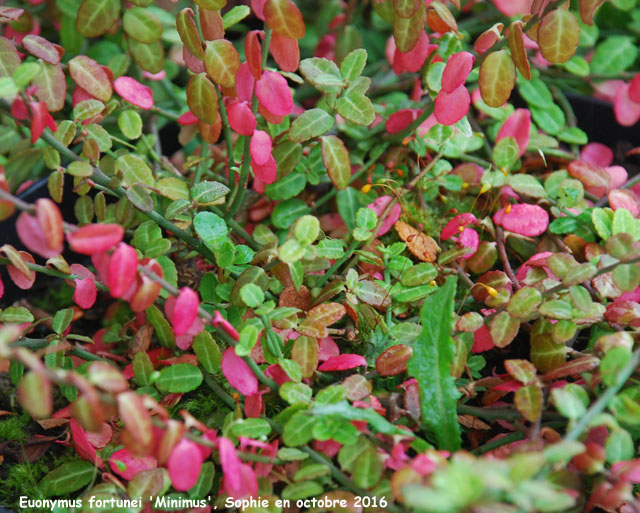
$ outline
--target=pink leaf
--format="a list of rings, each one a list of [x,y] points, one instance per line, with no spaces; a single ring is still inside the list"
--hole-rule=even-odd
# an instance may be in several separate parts
[[[97,297],[97,288],[95,284],[95,275],[87,268],[79,264],[71,264],[71,272],[83,278],[74,278],[75,288],[73,298],[75,303],[83,309],[88,309],[93,306]]]
[[[436,97],[434,114],[439,123],[449,126],[453,125],[462,119],[468,113],[471,101],[469,93],[464,85],[461,85],[449,93],[441,90]]]
[[[270,71],[264,71],[262,77],[257,81],[255,91],[261,105],[272,114],[276,116],[285,116],[292,112],[293,106],[293,100],[292,95],[286,80],[283,76],[278,73]]]
[[[629,85],[628,95],[630,100],[636,103],[640,103],[640,73],[638,73],[633,78]]]
[[[451,93],[465,83],[466,80],[473,67],[475,58],[471,53],[463,51],[450,57],[443,71],[441,82],[442,90],[446,93]]]
[[[492,339],[489,328],[485,324],[482,327],[474,332],[474,342],[472,348],[472,352],[475,353],[483,352],[492,349],[495,345]]]
[[[402,211],[401,207],[399,203],[395,203],[384,220],[378,233],[380,237],[388,232],[398,219]],[[378,217],[382,216],[387,207],[393,198],[389,194],[378,198],[372,203],[366,206],[377,213]]]
[[[385,124],[386,133],[392,134],[400,132],[409,126],[414,121],[415,121],[421,112],[419,109],[402,109],[390,115]]]
[[[111,426],[107,423],[103,423],[101,431],[98,433],[91,433],[93,432],[86,433],[87,439],[92,446],[96,448],[100,449],[106,446],[111,440],[113,434]]]
[[[237,70],[235,86],[238,99],[241,101],[251,102],[256,81],[251,72],[247,62],[243,62]]]
[[[423,31],[417,43],[410,51],[405,53],[398,50],[396,50],[396,54],[393,61],[399,60],[402,66],[404,71],[415,73],[421,69],[429,53],[429,39],[425,31]]]
[[[4,284],[0,276],[0,298],[2,298],[4,294]]]
[[[603,144],[595,142],[592,142],[583,147],[580,156],[581,160],[593,163],[603,167],[609,166],[612,162],[614,157],[613,152],[609,147]]]
[[[31,136],[31,143],[34,144],[41,136],[47,124],[47,117],[50,116],[45,102],[30,102],[31,112],[32,113],[30,126]]]
[[[124,234],[124,228],[116,224],[93,224],[84,226],[76,231],[67,235],[67,239],[73,251],[87,255],[104,252],[120,242],[123,238]]]
[[[525,14],[530,12],[532,3],[532,0],[492,0],[493,3],[501,13],[509,17]]]
[[[520,157],[524,154],[529,143],[531,122],[531,115],[529,109],[516,109],[505,121],[500,129],[497,138],[497,140],[507,137],[511,137],[515,138],[518,144]]]
[[[198,123],[198,119],[191,111],[187,111],[180,116],[177,121],[180,125],[185,126],[193,125]]]
[[[269,49],[276,62],[281,70],[287,72],[294,72],[298,69],[300,57],[299,45],[296,39],[280,35],[274,32],[271,41]]]
[[[549,224],[549,217],[547,212],[541,207],[537,205],[527,204],[515,204],[510,206],[510,210],[502,209],[495,214],[494,219],[495,223],[502,226],[507,230],[522,235],[532,237],[540,235],[545,232]]]
[[[615,189],[610,191],[608,196],[609,202],[614,211],[620,208],[626,209],[635,217],[640,217],[640,207],[637,199],[634,193],[623,189]]]
[[[220,328],[223,330],[236,341],[239,341],[239,335],[237,331],[229,321],[223,317],[221,313],[216,309],[214,312],[214,318],[211,322],[213,326]]]
[[[225,474],[223,478],[224,488],[225,492],[232,498],[239,499],[250,497],[256,497],[258,493],[258,484],[256,475],[253,469],[247,464],[241,464],[239,471],[239,476],[240,482],[238,487],[234,487],[229,483],[230,479],[229,475]]]
[[[330,358],[319,366],[318,370],[322,372],[337,371],[347,370],[361,366],[366,366],[366,361],[363,356],[356,354],[342,354]]]
[[[224,437],[218,437],[218,449],[220,462],[225,480],[225,484],[235,489],[240,488],[242,480],[240,474],[240,468],[242,464],[236,453],[236,449],[232,441]]]
[[[284,383],[292,381],[290,377],[286,373],[279,364],[271,364],[265,369],[265,374],[276,382],[281,387]]]
[[[23,211],[19,216],[16,222],[16,230],[21,242],[32,252],[37,254],[44,258],[51,258],[58,255],[62,252],[62,247],[56,249],[52,249],[47,245],[44,232],[42,228],[35,217]]]
[[[72,418],[69,425],[70,425],[71,433],[75,449],[79,456],[88,461],[95,464],[100,468],[103,468],[103,463],[101,459],[97,454],[95,448],[90,443],[87,434],[78,422]]]
[[[628,178],[628,174],[625,168],[621,166],[605,166],[605,171],[609,176],[609,188],[619,188],[623,186],[626,182]]]
[[[255,14],[259,19],[263,21],[265,20],[264,13],[265,4],[267,3],[267,0],[251,0],[251,7]]]
[[[457,215],[446,224],[441,233],[441,240],[447,240],[452,237],[461,233],[461,228],[463,228],[470,224],[477,224],[477,220],[476,216],[471,213],[463,213]]]
[[[479,235],[474,229],[470,228],[465,228],[460,236],[458,240],[458,244],[463,247],[468,248],[470,251],[462,257],[465,259],[471,258],[476,252],[479,246]]]
[[[114,452],[109,459],[109,465],[112,471],[126,480],[130,480],[139,472],[152,469],[157,467],[157,462],[155,458],[151,456],[135,456],[126,448]]]
[[[340,354],[339,348],[335,341],[330,337],[325,337],[320,339],[318,349],[318,357],[319,361],[326,361],[335,356]]]
[[[171,321],[176,335],[182,335],[186,333],[195,321],[198,315],[199,300],[197,295],[190,287],[183,287],[176,299],[172,314]]]
[[[109,262],[107,284],[113,297],[117,298],[123,296],[128,290],[134,282],[137,272],[137,254],[134,248],[125,243],[120,243],[114,253],[113,253]]]
[[[252,161],[259,165],[262,165],[266,164],[271,156],[272,148],[272,142],[269,134],[261,130],[256,130],[250,142],[250,152]]]
[[[252,161],[251,166],[256,178],[265,184],[271,184],[275,182],[277,177],[277,165],[274,158],[271,155],[268,160],[265,164],[261,165],[256,163]]]
[[[167,464],[167,468],[173,487],[178,491],[187,491],[195,485],[199,477],[203,461],[202,455],[198,445],[186,438],[182,438],[178,444],[173,449],[169,457]]]
[[[223,374],[231,386],[243,395],[248,396],[257,393],[258,389],[258,383],[257,379],[246,362],[236,354],[234,348],[230,347],[225,350],[222,357],[221,366]]]
[[[632,459],[634,460],[622,461],[615,463],[611,466],[611,471],[625,481],[633,483],[640,483],[640,459]]]
[[[640,103],[637,103],[631,100],[629,96],[629,84],[624,84],[619,90],[615,98],[614,105],[614,111],[616,119],[621,126],[634,126],[640,119]]]
[[[147,110],[151,109],[154,105],[153,96],[153,92],[149,87],[145,86],[129,76],[121,76],[114,81],[113,86],[116,92],[125,100],[142,109]]]
[[[247,136],[251,136],[254,132],[256,128],[256,120],[247,102],[235,102],[227,108],[229,123],[232,129],[241,135]]]
[[[19,269],[12,265],[7,265],[7,270],[11,279],[17,287],[23,290],[29,290],[33,285],[36,278],[36,272],[32,270],[27,278]],[[33,257],[28,253],[20,250],[19,254],[23,261],[34,264],[35,262]]]

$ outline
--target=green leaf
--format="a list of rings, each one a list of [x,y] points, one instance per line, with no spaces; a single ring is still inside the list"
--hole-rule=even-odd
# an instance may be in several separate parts
[[[166,367],[160,371],[160,375],[155,383],[159,391],[170,393],[185,393],[196,389],[203,382],[203,375],[199,368],[189,364],[184,363],[182,364],[177,364]]]
[[[337,94],[344,85],[340,71],[335,63],[328,59],[315,57],[302,60],[300,63],[300,71],[306,80],[317,89],[325,93],[332,94]]]
[[[193,348],[199,363],[209,373],[220,372],[221,354],[220,349],[210,333],[207,331],[203,331],[194,338],[193,344]]]
[[[197,203],[201,205],[206,205],[211,204],[223,197],[229,192],[229,188],[220,182],[203,180],[197,183],[191,188],[191,198]]]
[[[253,283],[249,283],[240,288],[240,296],[242,300],[247,306],[251,308],[255,308],[264,302],[264,291],[257,285]]]
[[[445,284],[426,299],[420,313],[423,330],[415,341],[413,355],[408,364],[408,374],[418,380],[420,391],[422,418],[434,433],[438,444],[438,448],[451,451],[459,450],[461,444],[460,428],[457,419],[457,400],[460,395],[455,385],[454,379],[450,372],[450,368],[455,358],[455,348],[450,332],[453,319],[453,307],[457,281],[455,277],[449,277]]]
[[[511,169],[518,160],[519,156],[519,148],[516,139],[510,136],[509,137],[505,137],[499,140],[494,147],[492,159],[499,168],[507,170]]]
[[[372,102],[365,95],[355,92],[347,92],[336,102],[336,108],[339,114],[346,119],[354,123],[365,126],[370,125],[375,119],[375,111]]]
[[[137,183],[144,184],[154,188],[155,180],[151,169],[143,159],[133,154],[128,154],[119,157],[115,162],[116,170],[122,171],[124,178],[126,184],[130,186]]]
[[[19,324],[30,322],[34,322],[34,316],[27,308],[18,306],[11,306],[1,311],[0,316],[0,323]],[[61,312],[65,312],[68,310],[62,310]],[[71,310],[71,315],[73,315],[73,310]]]
[[[360,48],[350,52],[343,60],[340,66],[340,72],[343,78],[350,81],[354,80],[361,75],[366,65],[368,55],[366,49]]]
[[[358,456],[352,472],[354,483],[359,487],[367,489],[372,488],[381,478],[384,467],[379,455],[377,448],[371,447]]]
[[[277,228],[286,229],[290,227],[296,220],[304,215],[310,214],[311,211],[304,201],[297,198],[293,198],[277,204],[271,215],[271,221]]]
[[[211,250],[215,250],[223,242],[227,239],[228,229],[224,219],[214,213],[204,211],[206,212],[199,212],[194,219],[194,228],[196,232],[203,241]]]
[[[117,122],[120,129],[125,137],[132,140],[138,139],[142,132],[142,120],[140,116],[136,111],[130,110],[125,110],[119,114]]]
[[[76,25],[77,29],[83,36],[93,38],[101,35],[111,28],[118,18],[120,7],[120,0],[83,0],[77,12]]]
[[[543,127],[548,134],[555,135],[559,134],[566,124],[566,118],[564,113],[561,108],[554,104],[553,104],[545,108],[531,107],[531,112],[533,119],[538,126]]]
[[[266,420],[259,418],[248,418],[246,419],[240,420],[230,429],[234,436],[240,437],[240,436],[249,438],[258,439],[267,436],[271,431],[271,426]]]
[[[546,197],[547,194],[544,188],[536,178],[530,175],[522,174],[516,174],[518,175],[513,175],[508,178],[508,184],[517,192],[537,199]]]
[[[223,17],[223,25],[224,31],[231,27],[235,25],[241,21],[249,15],[251,11],[249,7],[245,5],[240,5],[234,7],[227,12]]]
[[[614,35],[606,39],[598,45],[590,63],[592,73],[599,74],[617,74],[626,70],[633,64],[638,55],[638,49],[632,38],[627,35]]]
[[[81,488],[87,485],[98,471],[93,464],[87,461],[73,461],[75,462],[66,463],[49,472],[40,482],[40,489],[45,497],[58,496],[64,496]]]
[[[344,189],[348,186],[351,176],[351,165],[348,152],[343,142],[337,136],[326,136],[322,138],[322,157],[329,176],[336,188],[340,190]]]
[[[150,44],[159,40],[162,35],[162,23],[150,10],[142,7],[134,7],[126,10],[122,20],[123,28],[127,35],[143,43]]]
[[[310,415],[305,411],[301,411],[294,414],[285,425],[282,436],[283,442],[290,447],[294,447],[303,445],[309,442],[312,438],[312,430],[313,426],[316,422],[316,418]]]
[[[71,307],[66,309],[60,310],[55,314],[52,324],[53,330],[58,334],[60,334],[67,329],[73,318],[74,311]]]
[[[266,193],[271,199],[280,201],[296,197],[300,194],[307,184],[307,180],[305,174],[301,172],[295,171],[274,182],[273,184],[266,185],[265,190]]]
[[[334,121],[333,117],[323,110],[318,108],[314,108],[306,111],[296,119],[292,124],[289,133],[289,140],[295,142],[303,142],[312,138],[322,135],[333,127]]]
[[[342,401],[337,403],[321,404],[314,404],[312,411],[314,416],[334,416],[350,420],[360,420],[368,422],[377,432],[390,435],[399,434],[410,436],[410,433],[395,426],[373,410],[369,408],[362,409],[351,406],[347,401]]]

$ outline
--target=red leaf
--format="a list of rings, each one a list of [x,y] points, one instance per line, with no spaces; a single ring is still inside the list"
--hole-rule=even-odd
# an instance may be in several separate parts
[[[524,154],[529,143],[531,120],[531,115],[529,109],[516,109],[504,122],[497,136],[497,140],[507,137],[511,137],[515,138],[518,144],[520,157]]]
[[[282,71],[289,72],[294,72],[298,69],[300,58],[300,52],[297,39],[292,38],[273,33],[269,49],[276,62]]]
[[[55,249],[48,247],[45,238],[45,233],[35,217],[23,211],[19,216],[16,222],[16,230],[21,242],[32,252],[37,254],[45,258],[51,258],[58,255],[62,252],[62,247]]]
[[[472,69],[475,58],[471,53],[462,51],[450,57],[443,72],[441,81],[442,89],[445,93],[450,93],[457,89],[460,85],[464,84],[469,74]]]
[[[362,356],[357,354],[342,354],[330,358],[319,366],[318,370],[322,372],[337,371],[347,370],[361,366],[367,366],[366,359]]]
[[[112,454],[109,460],[109,464],[112,471],[126,480],[130,480],[138,473],[145,470],[149,470],[157,467],[157,462],[155,458],[151,456],[134,456],[127,448],[116,451]]]
[[[175,302],[172,314],[172,322],[175,334],[180,335],[187,333],[187,332],[196,319],[198,315],[199,300],[197,295],[190,287],[185,287],[180,290],[180,292]]]
[[[25,290],[30,289],[34,284],[36,277],[36,272],[31,269],[29,277],[25,276],[18,268],[12,265],[7,265],[7,270],[11,279],[18,288]],[[20,250],[19,254],[23,261],[34,264],[35,262],[34,258],[28,253]]]
[[[256,178],[265,184],[271,184],[275,182],[277,177],[277,165],[274,158],[270,156],[266,163],[262,165],[258,164],[254,161],[251,162],[251,166]]]
[[[629,96],[630,90],[630,84],[624,84],[624,86],[620,88],[615,98],[614,105],[614,111],[616,119],[621,126],[634,126],[640,119],[640,103],[633,102]]]
[[[636,103],[640,103],[640,73],[637,73],[629,84],[628,95],[630,100]]]
[[[105,251],[122,241],[124,234],[124,228],[116,224],[91,224],[83,227],[74,232],[68,234],[67,239],[73,251],[87,255],[91,255]]]
[[[549,217],[547,212],[541,206],[530,204],[516,204],[510,206],[508,213],[504,208],[498,211],[494,216],[494,222],[509,231],[522,235],[532,237],[540,235],[545,232],[549,224]]]
[[[235,86],[238,99],[241,101],[251,102],[256,81],[250,71],[248,63],[245,62],[240,65],[236,74],[236,82]]]
[[[423,31],[415,46],[408,52],[402,52],[397,49],[394,58],[394,64],[396,60],[399,60],[405,71],[414,73],[419,71],[422,67],[429,53],[429,39],[427,34]],[[398,72],[394,66],[394,71]]]
[[[256,128],[256,120],[250,107],[247,102],[242,101],[240,102],[235,102],[230,105],[227,110],[229,122],[232,129],[241,135],[248,136],[252,136]]]
[[[100,468],[103,468],[103,463],[101,459],[97,454],[95,449],[89,441],[87,434],[78,422],[72,418],[69,424],[75,449],[79,456],[88,461],[95,464]]]
[[[40,137],[46,127],[48,111],[45,102],[30,102],[31,112],[32,116],[31,117],[30,129],[31,133],[31,141],[33,145]]]
[[[83,278],[74,278],[75,288],[73,298],[75,303],[83,309],[89,309],[94,305],[97,295],[97,288],[95,284],[95,275],[88,269],[82,265],[78,264],[71,264],[71,272]]]
[[[115,251],[112,255],[109,263],[107,284],[113,297],[118,298],[124,296],[125,294],[134,283],[137,272],[137,253],[134,248],[125,243],[121,242]]]
[[[580,154],[581,160],[587,161],[603,167],[609,166],[612,162],[614,157],[613,152],[609,147],[603,144],[595,142],[592,142],[583,147]]]
[[[470,224],[477,224],[477,218],[471,213],[463,213],[457,215],[447,223],[441,232],[441,240],[447,240],[452,237],[461,233],[461,228],[463,228]]]
[[[195,485],[199,477],[203,461],[202,454],[197,444],[183,437],[178,444],[173,449],[167,463],[167,467],[173,487],[178,491],[187,491]]]
[[[232,441],[224,437],[220,437],[218,440],[218,449],[220,462],[225,479],[225,483],[235,489],[239,488],[241,484],[240,468],[242,464],[237,455],[235,447]]]
[[[285,116],[291,113],[293,106],[293,100],[292,95],[286,80],[283,76],[278,73],[270,71],[264,71],[263,75],[256,83],[255,91],[261,105],[271,113],[276,116]]]
[[[259,165],[263,165],[267,163],[272,155],[272,143],[270,135],[262,130],[256,130],[253,135],[250,142],[250,152],[252,161]]]
[[[453,125],[462,119],[468,113],[471,101],[469,93],[464,85],[460,85],[450,93],[445,92],[444,89],[439,92],[436,98],[434,114],[439,123],[446,125]]]
[[[154,105],[153,96],[153,92],[149,87],[145,86],[129,76],[121,76],[114,81],[113,86],[116,92],[125,100],[142,109],[147,110],[151,109]]]
[[[247,63],[252,74],[256,80],[260,79],[262,72],[262,55],[261,46],[259,38],[260,31],[256,30],[249,31],[245,39],[245,54]]]
[[[402,109],[390,115],[385,124],[386,133],[393,134],[402,131],[410,125],[414,121],[415,121],[421,112],[419,109]]]
[[[223,374],[231,386],[243,395],[247,396],[255,394],[258,390],[258,383],[257,379],[246,362],[236,354],[234,348],[228,347],[223,354],[221,362],[221,366]]]
[[[402,211],[401,205],[396,202],[392,207],[383,222],[378,232],[378,236],[381,236],[387,233],[399,218]],[[393,198],[387,194],[383,196],[379,197],[373,202],[367,205],[367,207],[375,211],[379,219],[380,218]]]
[[[180,125],[185,126],[193,125],[198,123],[198,119],[191,111],[187,111],[179,117],[177,121]]]

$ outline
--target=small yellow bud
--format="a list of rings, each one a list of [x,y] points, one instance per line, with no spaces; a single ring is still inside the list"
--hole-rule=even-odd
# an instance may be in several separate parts
[[[465,182],[463,182],[461,187],[464,191],[465,190],[471,185],[469,183]]]
[[[484,194],[485,193],[491,189],[491,185],[490,185],[486,183],[482,185],[480,192],[480,194]]]
[[[430,282],[430,286],[432,287],[436,286],[436,282],[435,280],[431,280]]]
[[[458,229],[459,232],[463,232],[465,228],[464,226],[459,226]]]
[[[366,184],[361,188],[361,192],[365,194],[369,192],[371,190],[372,186],[371,184]]]
[[[490,296],[495,298],[498,294],[498,292],[495,288],[488,286],[484,287],[486,288],[487,292]]]
[[[505,213],[508,214],[511,212],[512,205],[510,204],[509,203],[505,209]]]

